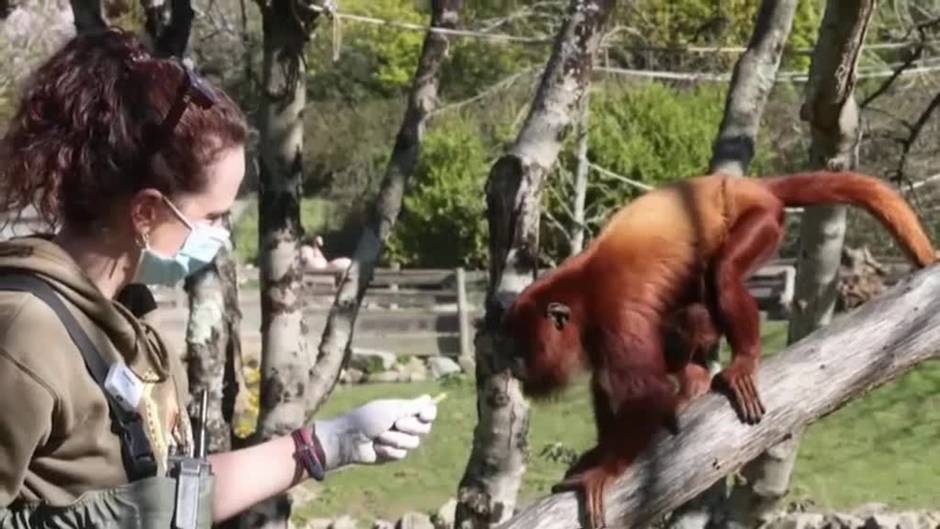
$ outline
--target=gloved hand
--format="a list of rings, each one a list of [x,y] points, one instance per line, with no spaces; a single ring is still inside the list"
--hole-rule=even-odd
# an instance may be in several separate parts
[[[325,454],[325,470],[331,470],[350,464],[371,464],[403,459],[411,449],[419,446],[421,437],[429,432],[437,413],[437,405],[428,394],[414,399],[388,399],[376,400],[335,419],[314,421],[316,434]]]

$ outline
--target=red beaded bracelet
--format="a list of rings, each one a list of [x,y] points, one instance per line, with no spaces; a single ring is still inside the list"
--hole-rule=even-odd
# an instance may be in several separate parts
[[[325,455],[319,441],[313,431],[313,427],[308,428],[302,427],[293,431],[291,435],[294,441],[295,447],[294,457],[303,467],[307,471],[308,475],[318,481],[323,481],[325,473],[324,467],[325,461]]]

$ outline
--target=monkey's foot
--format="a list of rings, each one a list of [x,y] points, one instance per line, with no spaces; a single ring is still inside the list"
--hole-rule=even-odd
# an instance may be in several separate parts
[[[609,470],[602,467],[596,467],[572,476],[552,487],[552,492],[555,493],[567,490],[579,490],[583,492],[587,517],[589,524],[589,529],[601,529],[606,527],[606,514],[604,502],[607,487],[614,479]]]
[[[691,363],[683,368],[678,377],[680,386],[678,398],[678,411],[682,411],[694,400],[708,392],[712,383],[712,378],[710,373],[706,367],[697,364]]]
[[[748,424],[757,424],[765,413],[765,409],[760,399],[754,379],[754,373],[755,369],[753,359],[735,359],[730,366],[715,377],[715,381],[731,400],[741,421]]]

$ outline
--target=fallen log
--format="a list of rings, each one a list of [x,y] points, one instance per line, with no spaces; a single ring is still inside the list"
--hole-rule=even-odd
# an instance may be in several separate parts
[[[762,364],[758,376],[758,387],[767,411],[761,423],[752,427],[741,423],[725,397],[712,393],[693,404],[680,418],[680,433],[674,437],[664,432],[651,449],[624,474],[609,491],[606,502],[608,528],[640,528],[696,496],[721,478],[736,470],[770,447],[874,388],[896,379],[923,361],[940,357],[940,267],[933,266],[903,279],[889,290],[854,310],[836,317],[831,324],[818,330]],[[499,527],[505,529],[568,529],[587,526],[580,494],[565,492],[539,499]]]

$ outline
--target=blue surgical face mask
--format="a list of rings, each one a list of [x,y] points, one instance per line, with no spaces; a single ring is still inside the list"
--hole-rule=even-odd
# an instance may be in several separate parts
[[[188,227],[190,231],[183,245],[175,256],[169,257],[160,254],[151,249],[145,240],[135,276],[134,282],[152,285],[174,286],[186,277],[209,265],[222,247],[230,245],[230,234],[226,229],[217,226],[191,223],[169,200],[164,199],[165,203],[182,222]]]

